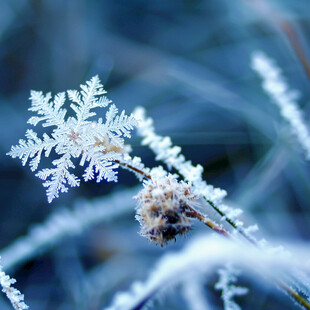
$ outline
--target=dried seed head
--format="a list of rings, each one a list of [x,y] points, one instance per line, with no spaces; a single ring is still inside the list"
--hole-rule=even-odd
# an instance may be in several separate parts
[[[186,215],[186,209],[194,201],[195,197],[191,192],[191,186],[183,181],[179,182],[171,175],[169,175],[164,177],[152,180],[145,183],[144,189],[140,191],[136,198],[138,202],[137,213],[136,217],[139,221],[141,225],[141,229],[140,234],[152,241],[161,245],[167,244],[168,241],[175,238],[177,234],[184,234],[190,230],[191,226],[190,220]]]
[[[120,147],[115,145],[111,144],[110,139],[107,137],[105,137],[103,141],[96,140],[98,141],[93,145],[97,146],[101,145],[105,147],[105,150],[102,152],[105,153],[105,154],[112,151],[118,153],[122,153],[126,150],[124,148],[125,146]]]

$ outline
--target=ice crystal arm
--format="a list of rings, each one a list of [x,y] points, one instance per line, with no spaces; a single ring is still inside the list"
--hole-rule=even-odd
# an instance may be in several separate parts
[[[95,172],[97,175],[96,181],[99,182],[105,179],[108,181],[112,181],[117,182],[117,173],[114,169],[118,168],[119,165],[116,163],[114,161],[120,158],[120,154],[115,153],[113,152],[109,152],[105,155],[103,152],[92,149],[88,154],[86,160],[88,160],[89,164],[85,171],[83,177],[85,181],[92,180],[95,176]]]
[[[26,135],[27,140],[20,140],[18,145],[12,147],[8,154],[14,158],[19,157],[24,165],[30,160],[29,164],[33,172],[37,169],[43,152],[47,158],[53,149],[58,157],[52,161],[54,167],[42,169],[35,175],[44,181],[43,185],[47,188],[47,197],[49,202],[58,197],[60,192],[67,192],[69,187],[78,187],[81,180],[70,171],[75,168],[74,159],[80,157],[80,165],[85,166],[84,180],[87,181],[96,178],[98,183],[104,179],[108,181],[117,181],[117,172],[114,170],[118,168],[118,161],[125,151],[124,141],[123,137],[130,138],[130,131],[138,124],[133,115],[127,116],[123,110],[119,116],[115,105],[111,105],[106,114],[106,123],[100,117],[96,122],[89,119],[97,114],[92,109],[107,107],[111,101],[104,96],[105,92],[98,76],[96,76],[81,86],[81,91],[69,90],[67,94],[72,103],[71,107],[77,116],[65,118],[66,110],[62,108],[67,97],[65,92],[57,94],[53,101],[50,93],[44,96],[42,92],[31,91],[31,106],[29,110],[38,114],[29,119],[28,123],[35,126],[41,122],[43,127],[55,126],[49,135],[44,132],[42,140],[33,130],[27,130]]]
[[[2,269],[2,267],[0,264],[0,282],[2,289],[2,290],[10,301],[12,305],[15,310],[21,310],[30,308],[24,303],[24,295],[18,290],[12,286],[16,281],[15,279],[11,278],[7,275],[5,273]]]
[[[63,92],[56,95],[54,101],[50,102],[52,97],[50,92],[45,97],[41,91],[31,91],[31,95],[30,99],[32,104],[28,111],[36,112],[40,116],[34,116],[29,119],[28,123],[35,126],[40,122],[42,122],[42,126],[46,127],[49,126],[58,126],[62,124],[64,120],[66,113],[66,109],[61,109],[61,108],[65,102],[65,93]]]
[[[43,184],[44,187],[47,187],[47,194],[48,202],[52,202],[53,199],[59,197],[59,192],[67,192],[68,190],[67,184],[72,187],[76,187],[80,185],[80,180],[72,173],[67,169],[71,168],[75,168],[67,153],[59,159],[53,161],[53,165],[55,165],[55,168],[49,169],[44,169],[37,173],[36,176],[45,181]],[[48,176],[50,178],[47,180]]]
[[[106,97],[101,95],[107,94],[103,87],[99,78],[96,74],[91,80],[86,82],[86,85],[79,85],[83,91],[79,92],[76,90],[69,90],[67,91],[69,98],[73,103],[70,107],[76,112],[76,116],[79,123],[83,122],[87,119],[91,117],[96,115],[96,113],[90,110],[94,108],[101,107],[106,107],[111,101],[106,98]],[[99,98],[96,96],[101,96]]]
[[[272,59],[267,56],[262,52],[257,52],[252,55],[251,65],[254,71],[256,71],[263,80],[263,88],[265,91],[271,98],[274,104],[277,105],[283,118],[285,119],[290,126],[292,132],[303,149],[307,160],[310,160],[310,132],[304,120],[303,114],[298,105],[297,100],[299,97],[298,91],[290,89],[282,74],[281,70]]]
[[[125,115],[125,111],[122,111],[120,115],[117,114],[118,110],[116,106],[112,104],[106,114],[106,120],[104,124],[100,118],[98,126],[98,131],[101,137],[106,136],[110,139],[111,143],[116,146],[123,146],[124,142],[122,136],[129,138],[131,137],[130,132],[138,123],[134,116],[132,115],[129,116]]]
[[[136,119],[131,115],[129,116],[125,115],[125,111],[122,111],[120,115],[117,115],[118,110],[115,105],[111,105],[110,109],[107,114],[106,119],[105,127],[109,130],[107,131],[113,132],[118,136],[122,135],[129,138],[131,137],[130,132],[137,123]]]
[[[32,171],[35,171],[38,167],[41,157],[42,152],[45,151],[45,156],[48,157],[53,147],[55,147],[57,143],[56,139],[51,138],[46,134],[43,135],[43,139],[40,139],[37,135],[33,130],[27,130],[25,135],[27,139],[26,141],[22,139],[19,140],[19,145],[15,146],[12,146],[11,151],[7,154],[14,158],[20,158],[24,167],[29,159],[31,159],[29,164]]]

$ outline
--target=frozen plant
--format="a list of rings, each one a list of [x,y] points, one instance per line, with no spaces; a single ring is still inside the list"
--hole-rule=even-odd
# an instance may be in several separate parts
[[[105,122],[100,118],[96,121],[89,119],[97,114],[90,109],[101,107],[107,107],[110,101],[104,97],[105,92],[97,76],[81,87],[82,91],[68,91],[68,97],[72,102],[71,107],[77,116],[65,118],[66,110],[62,107],[65,102],[65,93],[58,94],[52,102],[50,93],[45,96],[40,92],[32,92],[31,98],[32,102],[31,111],[37,112],[38,116],[31,117],[29,123],[36,126],[40,121],[44,127],[56,126],[50,135],[43,133],[43,139],[38,138],[37,134],[31,130],[26,132],[27,141],[21,139],[18,146],[13,146],[9,155],[21,158],[24,166],[30,158],[30,166],[33,171],[37,169],[43,151],[48,158],[52,149],[61,157],[51,162],[56,167],[41,170],[36,175],[44,180],[49,203],[62,192],[66,192],[69,186],[78,186],[80,181],[69,169],[75,168],[72,159],[80,157],[80,165],[83,166],[88,162],[83,176],[85,181],[93,179],[97,172],[97,183],[102,180],[117,181],[115,168],[119,166],[134,172],[145,187],[135,196],[138,203],[137,217],[141,225],[141,234],[157,244],[164,245],[180,234],[184,234],[191,229],[193,218],[200,220],[218,234],[225,237],[228,242],[239,244],[244,254],[253,249],[262,256],[268,254],[268,249],[254,238],[251,233],[256,226],[244,228],[243,223],[237,218],[241,210],[229,208],[223,201],[226,191],[206,183],[202,177],[203,169],[201,165],[194,166],[181,153],[181,147],[173,146],[169,137],[156,135],[152,120],[146,117],[143,108],[136,109],[135,115],[126,116],[124,111],[118,116],[116,105],[111,105],[106,114]],[[30,257],[38,250],[48,247],[50,243],[58,240],[63,236],[77,233],[81,229],[95,223],[97,219],[93,209],[80,213],[71,212],[56,218],[56,223],[48,220],[46,225],[38,228],[39,232],[24,238],[14,247],[25,251],[20,260]],[[124,145],[123,137],[130,137],[130,131],[140,122],[139,132],[143,139],[142,143],[149,146],[156,154],[156,158],[164,162],[169,170],[174,168],[179,175],[172,175],[160,167],[150,169],[145,167],[141,159],[137,157],[131,158],[128,153],[129,148]],[[310,310],[310,304],[306,298],[310,295],[306,288],[305,297],[298,292],[302,284],[308,278],[305,274],[305,280],[296,279],[296,286],[292,289],[288,284],[294,277],[294,272],[284,275],[282,271],[270,280],[278,286],[299,304]],[[143,297],[142,302],[157,288],[151,284],[148,291],[147,286],[140,292],[137,300]],[[191,253],[190,257],[195,263],[197,253]],[[179,271],[178,267],[184,267],[176,264],[170,271]],[[187,268],[188,259],[185,254],[185,264]],[[163,277],[156,279],[161,281],[167,277]],[[226,299],[226,304],[233,299]],[[223,291],[227,288],[221,285]],[[178,179],[182,176],[183,180]]]
[[[66,92],[58,93],[52,100],[51,92],[45,95],[39,91],[31,91],[31,105],[29,110],[38,114],[29,119],[27,123],[36,126],[40,121],[43,127],[55,126],[50,135],[44,132],[42,140],[32,129],[26,131],[26,140],[20,139],[18,145],[14,146],[8,154],[14,158],[19,156],[24,166],[30,158],[29,164],[32,171],[36,171],[40,162],[42,153],[48,158],[53,148],[59,158],[52,161],[54,168],[46,168],[40,171],[35,175],[44,181],[43,185],[47,188],[47,197],[49,202],[59,196],[59,192],[67,192],[68,186],[75,187],[80,185],[80,179],[69,170],[76,167],[71,159],[80,157],[79,165],[83,166],[87,165],[83,177],[85,181],[92,180],[97,172],[97,183],[104,179],[111,181],[117,181],[117,174],[116,170],[123,155],[126,150],[123,137],[130,138],[130,132],[137,123],[134,117],[125,115],[124,110],[119,116],[117,107],[112,103],[106,113],[105,123],[101,117],[97,121],[91,120],[96,114],[93,109],[106,107],[112,102],[104,96],[106,92],[103,88],[98,76],[94,76],[86,85],[81,85],[81,91],[73,90],[68,90],[67,95],[72,102],[70,106],[77,116],[65,118],[67,111],[63,106],[66,100]]]
[[[2,289],[2,290],[6,295],[10,301],[15,310],[21,310],[30,308],[24,303],[24,295],[21,294],[19,290],[18,290],[12,286],[16,281],[15,279],[11,278],[7,275],[5,273],[2,269],[2,267],[0,264],[0,282]]]
[[[263,88],[268,95],[270,96],[274,104],[277,105],[283,118],[287,121],[291,128],[292,133],[295,135],[299,143],[303,149],[307,160],[310,160],[310,134],[307,126],[304,120],[303,114],[298,105],[297,100],[299,97],[299,93],[295,90],[290,89],[282,74],[281,70],[274,61],[262,52],[255,52],[252,56],[251,65],[253,70],[257,72],[263,81]]]
[[[146,182],[144,189],[140,191],[136,198],[138,202],[137,217],[141,225],[141,235],[146,237],[150,240],[162,245],[175,238],[176,235],[180,234],[184,234],[190,230],[191,224],[188,214],[192,209],[191,205],[193,204],[195,197],[191,192],[191,186],[183,181],[179,182],[177,180],[173,175],[169,174],[170,175],[159,178],[155,178]]]

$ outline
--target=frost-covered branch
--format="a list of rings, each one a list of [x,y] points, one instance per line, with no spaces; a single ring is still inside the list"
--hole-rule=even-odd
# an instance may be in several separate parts
[[[64,208],[51,214],[44,222],[33,227],[26,236],[21,237],[0,252],[2,259],[3,265],[6,270],[11,269],[24,262],[34,257],[38,253],[42,253],[46,251],[52,246],[56,244],[64,238],[80,234],[85,230],[99,223],[111,220],[125,212],[129,212],[134,209],[134,203],[132,196],[138,191],[137,187],[129,190],[118,191],[107,197],[99,198],[89,201],[83,201],[77,202],[71,210]]]
[[[164,291],[169,286],[187,281],[187,277],[195,275],[206,275],[213,272],[217,266],[225,264],[228,262],[235,264],[241,267],[249,273],[253,273],[254,277],[258,280],[266,278],[273,282],[281,277],[281,273],[292,266],[297,267],[305,271],[309,272],[309,264],[303,257],[310,257],[309,247],[307,246],[296,248],[291,252],[295,253],[294,257],[284,254],[280,255],[276,251],[263,252],[253,247],[249,247],[245,252],[242,244],[238,244],[227,239],[208,235],[195,238],[181,251],[177,253],[169,253],[162,257],[147,279],[143,283],[139,282],[134,283],[128,292],[118,293],[115,297],[110,307],[105,310],[126,310],[141,309],[145,305],[159,293]]]
[[[24,295],[18,290],[11,285],[17,282],[16,281],[15,279],[11,278],[7,275],[5,273],[2,269],[3,268],[0,264],[0,283],[2,288],[2,292],[4,292],[15,310],[21,310],[30,308],[24,303]]]
[[[267,94],[271,97],[272,101],[279,109],[282,116],[289,124],[292,132],[303,149],[307,160],[310,160],[310,133],[305,121],[303,114],[298,105],[297,100],[299,97],[298,91],[290,89],[283,75],[281,70],[274,61],[262,52],[256,52],[252,54],[251,64],[252,68],[259,74],[263,81],[263,88]]]

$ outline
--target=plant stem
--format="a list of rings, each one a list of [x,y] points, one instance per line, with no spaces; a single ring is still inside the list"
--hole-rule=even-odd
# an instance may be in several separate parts
[[[214,222],[203,215],[193,208],[189,206],[187,206],[187,209],[190,210],[186,212],[186,215],[190,217],[194,217],[198,219],[204,223],[206,225],[218,233],[223,235],[227,237],[231,237],[229,233],[224,229],[218,225],[214,223]]]
[[[121,162],[121,161],[115,159],[115,160],[112,161],[114,162],[133,171],[140,174],[144,177],[148,179],[151,179],[151,176],[143,171],[129,164]]]
[[[290,287],[285,283],[279,280],[277,280],[278,283],[281,288],[289,295],[300,305],[304,308],[310,310],[310,305],[308,301],[303,297],[296,292],[295,290]]]
[[[226,222],[227,222],[235,229],[246,239],[252,244],[256,246],[258,246],[256,241],[247,234],[242,227],[239,226],[222,211],[211,201],[207,199],[204,196],[204,198],[217,213],[222,217],[224,217]]]

